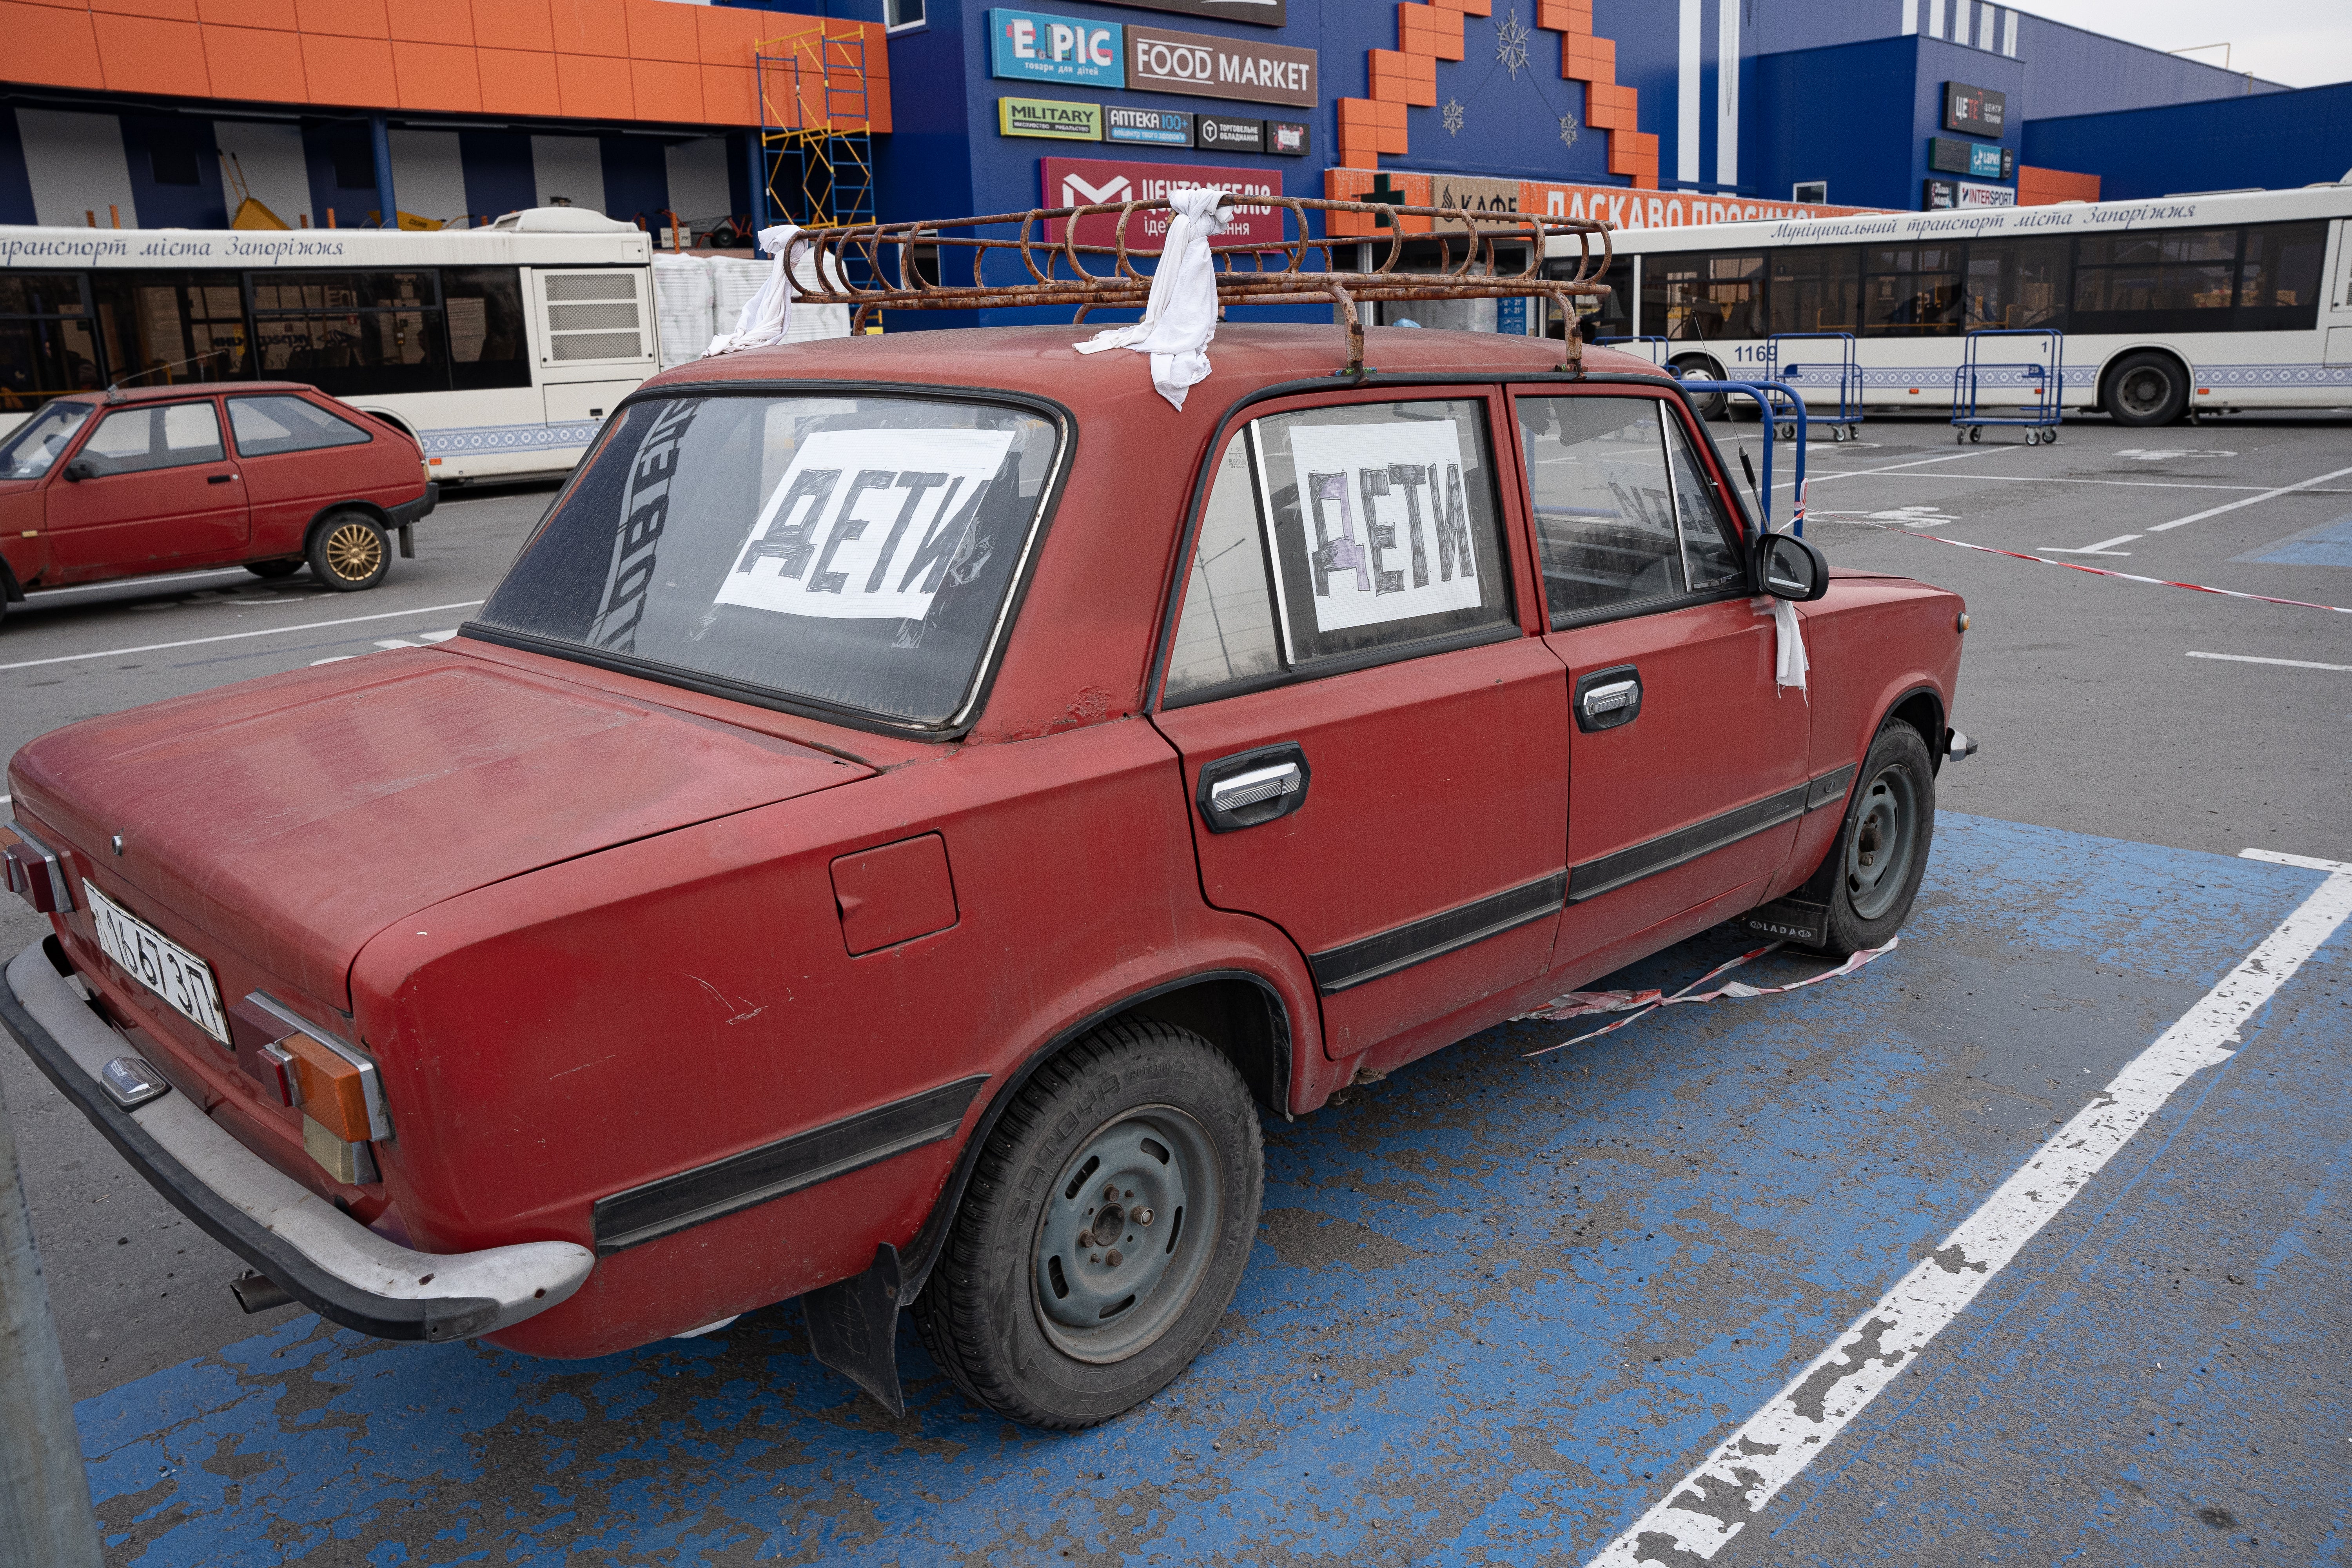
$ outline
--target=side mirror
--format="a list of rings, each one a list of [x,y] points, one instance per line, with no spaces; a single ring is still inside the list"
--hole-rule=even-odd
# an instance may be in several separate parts
[[[1791,534],[1769,532],[1758,539],[1753,556],[1754,580],[1760,593],[1798,603],[1821,599],[1827,592],[1830,579],[1826,559],[1816,547]]]
[[[66,465],[62,474],[67,480],[77,483],[96,476],[97,471],[93,463],[87,458],[77,458]]]

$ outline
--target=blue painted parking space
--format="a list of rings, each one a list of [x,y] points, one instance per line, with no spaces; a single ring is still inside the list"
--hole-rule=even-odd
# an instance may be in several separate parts
[[[304,1318],[83,1402],[78,1413],[111,1560],[142,1564],[695,1563],[1582,1563],[1599,1552],[1847,1329],[2322,885],[2320,870],[2139,846],[1948,813],[1903,945],[1852,976],[1785,996],[1675,1008],[1596,1041],[1527,1059],[1598,1022],[1507,1026],[1463,1043],[1293,1125],[1270,1124],[1263,1242],[1228,1320],[1200,1361],[1152,1405],[1091,1432],[1058,1436],[1013,1427],[956,1396],[902,1326],[909,1414],[896,1422],[809,1357],[797,1306],[770,1308],[716,1334],[589,1363],[535,1362],[484,1347],[383,1345]],[[2240,1031],[2235,1054],[2186,1080],[2056,1217],[1714,1559],[1718,1562],[2017,1561],[2335,1560],[2351,1533],[2352,1396],[2341,1354],[2352,1168],[2352,1005],[2339,927]],[[1680,985],[1740,948],[1717,932],[1602,984]],[[1739,973],[1765,986],[1822,967],[1775,953]]]

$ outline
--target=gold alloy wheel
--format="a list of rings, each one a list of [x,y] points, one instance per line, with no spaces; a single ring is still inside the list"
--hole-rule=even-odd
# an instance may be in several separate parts
[[[329,569],[344,581],[363,582],[380,572],[385,562],[385,542],[382,534],[369,525],[354,521],[336,526],[326,538],[323,552]]]

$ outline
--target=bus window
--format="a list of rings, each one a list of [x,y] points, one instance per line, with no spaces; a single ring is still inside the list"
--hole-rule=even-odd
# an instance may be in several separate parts
[[[234,274],[95,273],[92,285],[110,380],[153,386],[182,382],[249,378],[253,374],[241,292]]]
[[[1864,332],[1874,336],[1943,335],[1959,331],[1963,300],[1958,247],[1947,246],[1869,247],[1864,251]]]
[[[519,270],[513,268],[442,268],[440,284],[448,340],[452,385],[459,390],[530,386],[531,378]]]
[[[1776,251],[1770,258],[1769,322],[1772,332],[1854,331],[1858,330],[1859,256],[1856,250],[1844,247],[1810,247]]]
[[[2228,330],[2236,279],[2239,232],[2233,228],[2085,236],[2079,241],[2070,326],[2076,332],[2128,332]]]
[[[2323,222],[2253,226],[2244,232],[2237,310],[2233,324],[2237,330],[2308,330],[2315,327],[2326,231]]]
[[[447,390],[450,381],[436,271],[419,270],[250,275],[262,376],[308,383],[329,394],[343,397]]]
[[[1608,286],[1611,292],[1596,300],[1580,301],[1580,310],[1588,303],[1597,308],[1580,316],[1581,330],[1587,337],[1633,335],[1631,309],[1633,298],[1633,258],[1622,255],[1612,258],[1612,263],[1601,280]],[[1580,258],[1572,258],[1547,261],[1545,276],[1563,279],[1575,276]]]
[[[1974,240],[1967,248],[1966,325],[1969,330],[2061,328],[2064,294],[2062,282],[2066,268],[2066,241],[2052,238]]]
[[[1681,256],[1644,257],[1641,317],[1643,335],[1664,336],[1675,341],[1710,342],[1728,338],[1752,338],[1765,335],[1763,256]]]
[[[60,393],[91,389],[100,384],[98,351],[79,273],[0,275],[0,414],[27,413]]]

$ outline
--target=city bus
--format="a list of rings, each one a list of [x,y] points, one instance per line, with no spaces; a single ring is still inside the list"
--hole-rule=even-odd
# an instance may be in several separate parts
[[[0,434],[54,395],[105,387],[254,378],[306,382],[416,437],[434,479],[452,482],[565,471],[578,459],[608,411],[659,365],[646,233],[584,209],[541,208],[512,214],[486,227],[443,231],[113,229],[0,226]]]
[[[1777,362],[1769,340],[1777,333],[1851,333],[1866,410],[1950,410],[1968,335],[1984,328],[2062,333],[2064,411],[2102,411],[2126,426],[2155,426],[2210,413],[2352,406],[2352,182],[2289,190],[2186,195],[2140,200],[1640,229],[1613,234],[1612,292],[1582,324],[1589,336],[1664,340],[1623,345],[1707,378],[1753,379],[1794,361],[1803,371],[1792,383],[1815,416],[1838,400],[1837,376],[1820,373],[1845,351],[1842,341],[1781,342]],[[2034,399],[2041,384],[2029,373],[2007,371],[1981,377],[1980,404],[2011,409]],[[1980,363],[2046,363],[2046,338],[1979,341]],[[1575,270],[1575,244],[1554,241],[1546,266],[1562,277]]]

